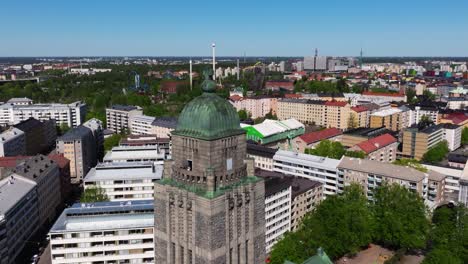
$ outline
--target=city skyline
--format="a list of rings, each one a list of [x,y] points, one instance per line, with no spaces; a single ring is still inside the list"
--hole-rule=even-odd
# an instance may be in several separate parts
[[[319,48],[319,55],[336,56],[358,56],[362,47],[365,56],[467,56],[468,35],[463,27],[468,21],[463,12],[468,6],[467,2],[455,1],[443,6],[435,1],[413,2],[393,1],[391,6],[366,0],[343,4],[338,1],[317,2],[297,1],[293,4],[275,3],[259,3],[240,1],[234,3],[204,2],[152,3],[146,0],[132,5],[123,1],[91,3],[87,2],[73,3],[54,1],[22,3],[9,2],[3,4],[4,20],[11,22],[4,29],[0,50],[0,57],[20,56],[208,56],[210,52],[210,43],[217,42],[217,56],[282,56],[309,56],[314,54],[314,49]]]

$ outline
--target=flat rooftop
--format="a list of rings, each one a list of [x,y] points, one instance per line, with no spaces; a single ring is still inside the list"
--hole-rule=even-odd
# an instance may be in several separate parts
[[[331,170],[336,170],[336,168],[340,162],[340,160],[333,159],[325,157],[318,156],[300,153],[294,152],[292,151],[278,150],[275,155],[273,159],[276,161],[289,162],[287,163],[297,164],[309,167],[321,168]]]
[[[145,179],[150,179],[154,180],[161,179],[163,171],[163,166],[159,165],[155,165],[151,162],[141,163],[129,163],[124,162],[120,163],[101,163],[96,166],[90,170],[84,179],[85,182],[103,181],[110,180],[122,180]]]
[[[139,160],[164,159],[164,153],[159,153],[157,146],[119,146],[112,148],[112,150],[107,152],[103,160],[105,161],[122,160]]]
[[[154,200],[143,200],[141,201],[113,202],[83,203],[75,203],[72,207],[65,209],[52,227],[49,233],[59,233],[75,231],[88,231],[101,230],[124,229],[142,227],[154,227]]]
[[[425,177],[425,173],[422,172],[415,169],[403,166],[395,165],[378,161],[374,161],[370,160],[346,157],[343,157],[341,161],[337,167],[340,169],[345,169],[363,172],[366,173],[370,173],[387,177],[416,182],[422,181]]]
[[[391,109],[386,109],[376,112],[370,115],[373,116],[383,117],[387,116],[402,112],[402,110],[398,108],[389,108]]]
[[[14,174],[0,181],[0,219],[3,218],[6,213],[12,208],[25,196],[36,186],[35,182],[15,174]]]

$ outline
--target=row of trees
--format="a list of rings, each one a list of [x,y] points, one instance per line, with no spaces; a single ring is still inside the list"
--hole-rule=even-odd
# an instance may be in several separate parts
[[[340,142],[327,140],[322,140],[316,147],[312,149],[308,148],[305,149],[305,153],[308,154],[336,159],[340,159],[343,156],[353,157],[360,158],[365,158],[366,154],[362,151],[352,151],[346,150]]]
[[[348,254],[352,255],[367,247],[371,242],[395,249],[399,248],[412,249],[424,248],[426,239],[429,229],[429,223],[426,217],[426,210],[423,200],[416,194],[399,185],[390,185],[384,184],[374,191],[373,202],[369,203],[360,185],[354,184],[345,188],[343,194],[328,197],[303,219],[301,227],[295,232],[285,234],[284,238],[275,245],[271,253],[271,264],[282,263],[286,260],[300,263],[315,253],[317,247],[322,247],[333,260]]]

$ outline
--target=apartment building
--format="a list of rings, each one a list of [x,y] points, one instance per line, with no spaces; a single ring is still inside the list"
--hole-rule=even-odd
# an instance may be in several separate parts
[[[266,96],[248,97],[242,97],[238,95],[234,95],[229,98],[229,102],[235,107],[237,111],[244,110],[249,114],[252,119],[263,117],[269,113],[276,114],[277,108],[277,98],[270,97]]]
[[[254,174],[258,177],[261,177],[265,179],[265,223],[266,227],[265,238],[266,253],[269,253],[276,242],[280,240],[285,233],[291,230],[291,206],[292,188],[291,184],[292,178],[288,177],[284,177],[284,175],[280,173],[260,170],[256,169]]]
[[[370,118],[370,110],[366,107],[362,105],[358,105],[350,108],[350,115],[353,116],[348,119],[348,129],[360,127],[367,127],[369,126]]]
[[[408,126],[411,126],[420,122],[422,117],[425,116],[427,117],[436,124],[439,124],[439,120],[438,116],[439,112],[438,108],[434,106],[425,106],[412,105],[408,106],[410,109],[408,121]]]
[[[363,151],[366,155],[366,159],[379,161],[384,162],[391,163],[396,160],[396,155],[398,144],[398,140],[389,134],[384,134],[368,140],[361,142],[350,148],[350,150],[357,151]]]
[[[111,107],[106,109],[106,118],[107,128],[115,133],[120,133],[124,131],[129,131],[129,122],[131,117],[139,115],[143,115],[143,111],[141,107],[136,106],[118,105],[114,105]]]
[[[370,115],[370,128],[376,128],[385,127],[390,130],[395,131],[399,131],[407,127],[408,127],[407,115],[407,111],[403,111],[402,109],[398,108],[390,108],[375,112]]]
[[[282,150],[278,150],[273,158],[274,164],[274,171],[293,176],[305,178],[323,183],[324,187],[323,193],[326,195],[332,195],[340,193],[343,189],[344,183],[342,178],[337,173],[337,167],[341,160],[339,160],[317,156]]]
[[[79,125],[84,121],[86,114],[86,104],[79,101],[68,104],[26,104],[6,103],[0,106],[0,125],[13,125],[25,120],[32,118],[42,121],[47,120],[54,119],[57,125],[61,125],[64,124],[70,127],[75,127]]]
[[[54,161],[57,165],[59,169],[60,175],[60,195],[62,199],[62,204],[66,203],[70,200],[72,192],[71,180],[70,173],[70,160],[66,159],[63,154],[58,154],[52,153],[48,155],[48,158]]]
[[[73,263],[77,264],[100,263],[155,263],[154,240],[154,200],[144,201],[112,202],[101,202],[89,204],[75,204],[71,207],[64,210],[49,232],[51,255],[51,264],[62,264]]]
[[[145,135],[152,134],[152,124],[156,118],[154,117],[143,115],[135,115],[129,118],[129,129],[131,134],[138,135]]]
[[[39,225],[43,225],[52,221],[55,217],[57,210],[61,205],[62,199],[60,189],[60,173],[58,165],[54,161],[43,155],[39,155],[27,158],[19,163],[13,171],[16,174],[33,181],[36,182],[37,196],[37,201],[39,213]]]
[[[444,166],[433,165],[425,164],[421,165],[429,170],[437,172],[445,176],[445,184],[444,195],[446,201],[458,201],[458,196],[460,189],[460,183],[463,172],[463,168],[459,169],[460,168],[451,168]]]
[[[303,154],[306,148],[313,148],[323,140],[340,141],[342,133],[342,131],[336,128],[328,128],[326,129],[312,132],[301,135],[297,137],[292,140],[292,147],[295,151],[299,152]]]
[[[372,128],[361,127],[355,129],[349,130],[343,133],[341,137],[341,141],[342,145],[348,148],[350,148],[360,143],[379,136],[385,134],[392,134],[392,135],[396,134],[395,132],[388,129],[384,127]]]
[[[296,231],[300,226],[303,219],[306,214],[311,211],[325,198],[323,192],[323,184],[319,182],[303,178],[293,177],[291,185],[292,189],[291,200],[291,231]]]
[[[56,125],[55,120],[52,119],[40,121],[33,118],[29,118],[14,125],[14,127],[24,132],[25,136],[25,155],[35,155],[40,153],[44,153],[50,151],[54,147],[57,136]]]
[[[177,118],[169,117],[159,117],[154,120],[152,124],[151,134],[155,135],[159,138],[170,138],[171,136],[171,132],[176,128],[177,124]]]
[[[367,112],[360,108],[351,109],[351,105],[344,101],[326,101],[302,99],[280,99],[278,102],[278,108],[277,115],[280,120],[292,118],[306,124],[313,124],[323,126],[328,128],[333,127],[343,130],[347,130],[349,128],[351,115],[354,115],[356,122],[356,126],[367,123]]]
[[[172,151],[172,146],[170,138],[165,138],[167,137],[161,138],[156,135],[152,134],[150,135],[130,135],[120,140],[119,145],[124,147],[127,146],[135,146],[133,147],[142,146],[153,146],[157,147],[158,151],[165,154],[164,159],[171,159]]]
[[[255,144],[252,144],[248,143],[247,146],[247,157],[255,159],[254,160],[254,166],[257,168],[268,171],[273,171],[274,164],[273,159],[274,156],[278,149],[271,148]]]
[[[79,126],[70,130],[64,135],[57,139],[56,148],[57,153],[65,155],[63,156],[70,160],[70,174],[72,183],[79,183],[92,167],[96,165],[97,161],[96,144],[96,140],[93,136],[92,130],[84,126]]]
[[[5,157],[22,155],[26,155],[26,141],[24,132],[14,127],[10,127],[10,128],[4,131],[0,135],[0,157]]]
[[[38,201],[36,189],[36,182],[27,178],[14,174],[0,180],[0,264],[6,264],[15,263],[15,259],[22,250],[27,242],[37,230],[39,227],[39,214],[37,205]]]
[[[162,164],[166,156],[165,152],[161,150],[158,146],[118,146],[113,148],[107,152],[103,159],[103,163],[110,163],[133,162],[152,162],[155,164],[163,165]]]
[[[154,191],[154,182],[162,178],[163,167],[160,165],[155,165],[150,162],[145,163],[102,163],[91,169],[83,180],[83,185],[85,190],[91,187],[98,186],[104,190],[104,192],[110,201],[146,200],[153,199]]]
[[[103,122],[100,120],[95,118],[91,118],[93,119],[90,119],[84,123],[83,122],[83,126],[89,128],[91,131],[94,138],[96,149],[96,156],[98,160],[102,160],[102,159],[104,155],[104,129]]]
[[[446,140],[450,151],[453,151],[457,149],[461,146],[461,138],[463,127],[458,125],[450,124],[440,124],[443,126],[444,136],[444,140]]]
[[[420,128],[416,125],[406,129],[403,133],[403,139],[402,143],[403,145],[402,152],[402,156],[414,158],[420,160],[426,152],[437,144],[445,139],[443,127],[440,123],[440,125],[434,125],[423,128]]]
[[[343,157],[338,166],[338,173],[343,179],[346,185],[353,183],[357,183],[363,186],[369,200],[373,200],[373,191],[384,182],[391,184],[395,183],[403,186],[421,195],[427,205],[432,209],[439,205],[443,201],[445,185],[445,176],[435,171],[430,171],[426,173],[407,167],[384,163],[377,161]]]

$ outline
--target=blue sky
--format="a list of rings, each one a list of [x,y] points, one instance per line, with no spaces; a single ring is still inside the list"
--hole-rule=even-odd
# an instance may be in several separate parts
[[[366,56],[468,56],[468,0],[435,1],[431,0],[394,0],[390,1],[344,0],[304,0],[289,1],[237,0],[199,0],[195,1],[129,0],[58,1],[38,0],[24,1],[0,0],[0,56],[130,56],[134,55],[149,56],[189,56],[210,55],[210,42],[216,42],[219,56],[238,56],[246,52],[247,56],[298,56],[311,55],[316,46],[322,55],[358,55],[362,46]]]

